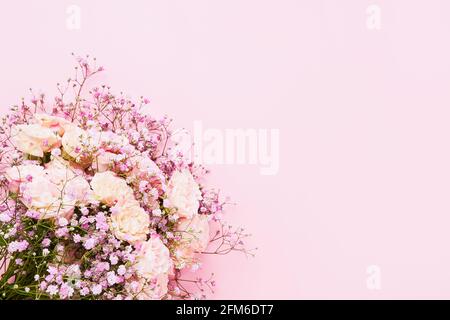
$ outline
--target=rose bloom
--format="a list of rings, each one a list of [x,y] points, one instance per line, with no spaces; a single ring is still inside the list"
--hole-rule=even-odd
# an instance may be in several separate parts
[[[127,184],[125,180],[117,176],[111,171],[107,171],[105,172],[99,172],[94,175],[91,182],[91,186],[93,190],[93,194],[96,199],[101,202],[110,206],[114,206],[116,202],[130,200],[134,199],[133,191]]]
[[[210,231],[209,227],[208,216],[196,214],[192,219],[180,219],[175,229],[179,232],[181,239],[176,249],[174,258],[177,266],[182,268],[195,262],[195,254],[205,251],[210,241]]]
[[[164,174],[156,164],[150,158],[142,156],[134,156],[130,160],[133,166],[133,170],[131,171],[130,176],[132,183],[137,187],[144,193],[141,189],[141,184],[145,184],[145,188],[153,192],[145,192],[146,202],[147,206],[153,209],[159,208],[158,198],[163,195],[167,188]]]
[[[74,205],[85,205],[91,199],[92,191],[88,182],[83,176],[83,172],[77,168],[72,166],[69,162],[59,157],[54,157],[46,166],[45,172],[50,182],[56,184],[60,190],[64,192],[65,201],[73,204]]]
[[[100,143],[103,149],[107,151],[116,151],[121,148],[125,146],[129,145],[129,140],[125,137],[121,135],[119,135],[111,131],[102,131],[100,135]]]
[[[152,186],[158,189],[161,193],[166,190],[165,181],[165,177],[161,170],[154,161],[152,161],[149,157],[143,156],[135,156],[130,159],[133,165],[133,169],[131,173],[132,178],[139,179],[143,177],[147,180],[151,180]]]
[[[9,190],[13,192],[18,192],[20,183],[24,182],[31,177],[31,178],[44,175],[44,169],[42,166],[31,164],[27,164],[29,165],[24,165],[14,166],[6,170],[5,175],[9,185]]]
[[[56,147],[60,145],[60,141],[58,137],[51,129],[41,126],[37,124],[33,124],[29,125],[18,125],[13,128],[12,136],[11,138],[12,142],[17,148],[19,150],[27,154],[38,157],[43,157],[45,152],[47,152]]]
[[[46,219],[64,216],[70,216],[74,209],[73,202],[66,199],[57,185],[53,183],[45,176],[37,176],[30,182],[24,184],[24,190],[21,197],[22,202],[30,209],[40,213],[40,219]]]
[[[25,165],[9,168],[7,176],[11,179],[12,183],[17,185],[22,184],[23,186],[21,196],[22,201],[27,207],[40,213],[40,218],[45,219],[60,216],[69,216],[73,211],[75,205],[82,204],[86,204],[90,198],[91,191],[89,183],[83,177],[80,173],[77,173],[71,169],[68,162],[59,158],[53,160],[46,165],[46,169],[40,166],[34,165]]]
[[[63,182],[71,179],[75,177],[83,174],[83,171],[77,164],[71,163],[61,157],[52,157],[52,160],[46,164],[45,163],[46,172],[51,172],[51,181],[57,184],[61,184]]]
[[[166,273],[170,270],[172,263],[170,256],[169,250],[163,243],[160,239],[156,237],[157,238],[150,238],[148,241],[140,243],[140,247],[137,253],[136,262],[134,266],[138,275],[146,279],[150,280],[155,277],[162,274]]]
[[[35,120],[36,118],[37,123],[43,127],[49,128],[60,135],[61,136],[63,136],[66,128],[71,125],[71,122],[63,118],[55,116],[53,116],[46,114],[38,113],[34,115]]]
[[[130,243],[134,243],[138,241],[145,241],[149,232],[150,218],[143,208],[140,207],[138,201],[130,201],[121,206],[116,205],[111,216],[111,220],[110,225],[112,232],[118,239],[126,241]]]
[[[114,163],[114,160],[116,156],[116,154],[109,152],[106,151],[101,153],[93,159],[92,168],[98,172],[104,172],[110,170]]]
[[[89,184],[86,179],[81,176],[77,176],[72,179],[68,180],[64,183],[63,189],[64,195],[64,203],[67,205],[71,204],[74,205],[87,205],[92,198],[92,191]]]
[[[167,294],[168,290],[168,281],[169,281],[167,273],[163,273],[150,280],[145,279],[141,278],[137,279],[133,278],[125,283],[125,289],[128,293],[130,297],[135,299],[142,300],[159,300],[163,298]]]
[[[141,156],[135,156],[130,159],[133,164],[134,168],[132,173],[136,175],[137,176],[141,174],[153,175],[158,176],[162,176],[162,172],[161,171],[154,161],[152,161],[149,157]]]
[[[199,205],[199,200],[202,200],[201,192],[198,185],[195,181],[192,175],[187,169],[180,171],[175,171],[169,181],[167,193],[167,197],[171,206],[174,206],[178,211],[178,215],[183,218],[191,218],[198,213]]]
[[[85,157],[85,153],[89,154],[95,151],[99,144],[99,133],[93,130],[87,131],[80,128],[72,124],[65,128],[65,132],[62,138],[62,144],[64,152],[69,156],[84,165],[89,164],[91,160],[89,157]]]

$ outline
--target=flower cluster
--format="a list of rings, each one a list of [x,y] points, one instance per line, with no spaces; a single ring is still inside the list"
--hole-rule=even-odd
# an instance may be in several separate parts
[[[92,88],[86,95],[83,90],[88,79],[104,69],[95,65],[95,59],[78,58],[74,76],[64,85],[58,84],[59,95],[49,103],[43,94],[34,96],[29,104],[24,100],[2,119],[0,136],[0,299],[17,299],[22,298],[47,299],[180,299],[204,297],[204,287],[212,289],[215,284],[212,278],[185,279],[186,270],[196,271],[201,265],[203,254],[223,254],[234,250],[252,254],[244,248],[243,239],[248,236],[239,229],[231,229],[222,219],[223,204],[217,192],[206,189],[200,181],[205,169],[185,160],[182,154],[170,152],[171,144],[170,118],[155,119],[141,111],[150,101],[142,96],[137,103],[121,94],[116,96],[105,86]]]

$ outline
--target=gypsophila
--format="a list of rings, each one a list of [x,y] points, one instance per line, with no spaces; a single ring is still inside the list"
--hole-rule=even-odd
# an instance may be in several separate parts
[[[22,100],[0,121],[0,249],[0,278],[2,299],[90,299],[113,300],[146,299],[193,299],[205,297],[205,288],[212,292],[216,282],[211,278],[191,277],[185,271],[197,272],[201,267],[204,254],[225,254],[234,250],[252,255],[252,251],[245,249],[244,241],[247,236],[240,228],[234,229],[224,224],[222,215],[225,202],[220,200],[219,193],[206,187],[202,180],[208,170],[187,160],[187,155],[173,151],[177,144],[172,139],[171,118],[154,118],[148,111],[150,99],[143,97],[135,101],[122,94],[114,94],[108,86],[84,87],[94,75],[105,70],[89,57],[78,57],[74,75],[64,83],[57,85],[59,95],[52,99],[33,92],[30,100]]]

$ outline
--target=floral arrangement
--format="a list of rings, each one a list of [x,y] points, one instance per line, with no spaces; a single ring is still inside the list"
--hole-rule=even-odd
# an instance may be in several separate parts
[[[104,69],[96,66],[96,60],[88,57],[77,59],[74,76],[63,85],[57,84],[59,94],[49,103],[43,94],[33,95],[30,103],[23,100],[3,118],[0,127],[0,299],[186,299],[205,298],[205,288],[212,291],[215,284],[212,277],[188,277],[200,268],[204,254],[225,254],[232,251],[240,251],[252,255],[252,250],[246,250],[243,241],[248,235],[240,228],[233,228],[223,221],[223,208],[227,201],[221,201],[217,191],[205,187],[202,182],[206,169],[191,162],[185,154],[175,150],[169,118],[156,119],[142,111],[150,102],[142,96],[136,103],[122,94],[114,95],[107,86],[85,88],[89,79]]]

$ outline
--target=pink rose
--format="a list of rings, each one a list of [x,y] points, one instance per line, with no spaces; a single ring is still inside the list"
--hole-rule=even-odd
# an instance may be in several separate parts
[[[34,117],[39,125],[48,128],[57,133],[61,136],[63,136],[66,128],[71,125],[71,122],[63,118],[46,114],[38,113],[40,114],[35,114]]]
[[[192,175],[187,169],[180,171],[175,171],[169,181],[167,193],[167,197],[169,204],[177,209],[177,213],[180,217],[185,218],[191,218],[198,213],[199,206],[199,202],[202,198],[201,192],[198,185],[195,181]]]
[[[20,183],[27,181],[27,179],[33,179],[34,177],[43,176],[44,174],[44,169],[42,166],[31,164],[25,165],[14,166],[6,170],[5,175],[8,181],[10,191],[14,192],[18,192]]]
[[[169,250],[162,242],[159,238],[150,238],[148,241],[140,243],[140,247],[137,254],[135,268],[138,275],[145,278],[149,280],[162,274],[166,273],[170,270],[171,266],[171,261],[170,257]]]

